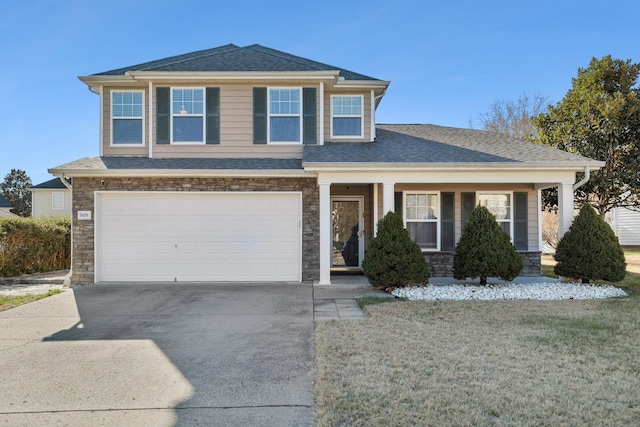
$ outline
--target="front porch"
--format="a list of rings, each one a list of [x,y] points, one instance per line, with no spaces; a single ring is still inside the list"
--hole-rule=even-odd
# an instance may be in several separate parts
[[[329,183],[322,179],[328,176],[319,175],[320,241],[320,286],[336,283],[336,273],[359,272],[368,245],[377,232],[376,225],[385,212],[394,211],[402,217],[412,237],[421,247],[433,278],[452,278],[454,249],[469,216],[475,205],[490,199],[500,200],[495,209],[501,212],[499,222],[504,230],[512,236],[512,240],[523,260],[524,267],[521,276],[535,278],[541,275],[541,189],[549,184],[525,182],[486,182],[482,183],[462,182],[416,182],[415,177],[405,182],[342,182],[333,175]],[[562,234],[569,228],[570,220],[562,212],[573,211],[573,192],[570,184],[560,182],[560,230]],[[423,220],[411,220],[417,216],[412,209],[417,196],[422,204],[427,199]]]

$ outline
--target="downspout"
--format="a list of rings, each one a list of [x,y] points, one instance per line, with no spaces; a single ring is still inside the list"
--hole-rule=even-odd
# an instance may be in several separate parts
[[[573,185],[573,190],[574,192],[588,182],[590,178],[590,169],[589,167],[585,167],[584,172],[584,177],[579,181]]]

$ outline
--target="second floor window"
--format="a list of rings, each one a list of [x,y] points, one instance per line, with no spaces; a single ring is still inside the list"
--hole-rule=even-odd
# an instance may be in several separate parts
[[[331,97],[331,110],[332,114],[331,131],[332,137],[340,138],[349,137],[363,137],[363,96],[350,96],[336,95]]]
[[[269,110],[269,142],[279,143],[300,143],[302,139],[301,112],[301,88],[271,88],[269,91],[269,98],[268,102]]]
[[[172,142],[177,143],[204,143],[205,138],[204,131],[204,90],[201,88],[173,88],[171,93],[172,137]]]
[[[144,93],[141,91],[111,91],[111,110],[112,120],[111,133],[112,137],[111,140],[113,145],[143,145],[143,114],[143,97]]]

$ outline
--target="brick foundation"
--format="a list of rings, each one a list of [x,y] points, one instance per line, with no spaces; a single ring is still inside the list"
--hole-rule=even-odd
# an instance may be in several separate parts
[[[82,178],[78,177],[73,179],[73,223],[72,228],[73,238],[72,273],[71,284],[93,283],[94,279],[94,195],[96,191],[260,191],[298,191],[302,193],[302,279],[305,281],[319,279],[319,193],[315,178],[103,178]],[[77,211],[89,211],[93,213],[91,220],[77,221]]]
[[[453,264],[454,252],[428,252],[423,254],[428,265],[431,277],[453,277]],[[523,260],[523,268],[520,276],[541,276],[541,252],[518,252]]]

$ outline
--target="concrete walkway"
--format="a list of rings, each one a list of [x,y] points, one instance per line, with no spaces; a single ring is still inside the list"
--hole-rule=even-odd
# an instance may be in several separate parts
[[[373,296],[393,298],[390,294],[372,287],[366,277],[362,275],[335,275],[331,277],[332,285],[319,285],[315,282],[313,288],[314,312],[314,320],[320,321],[327,320],[354,320],[367,318],[357,304],[357,299],[367,296]]]

